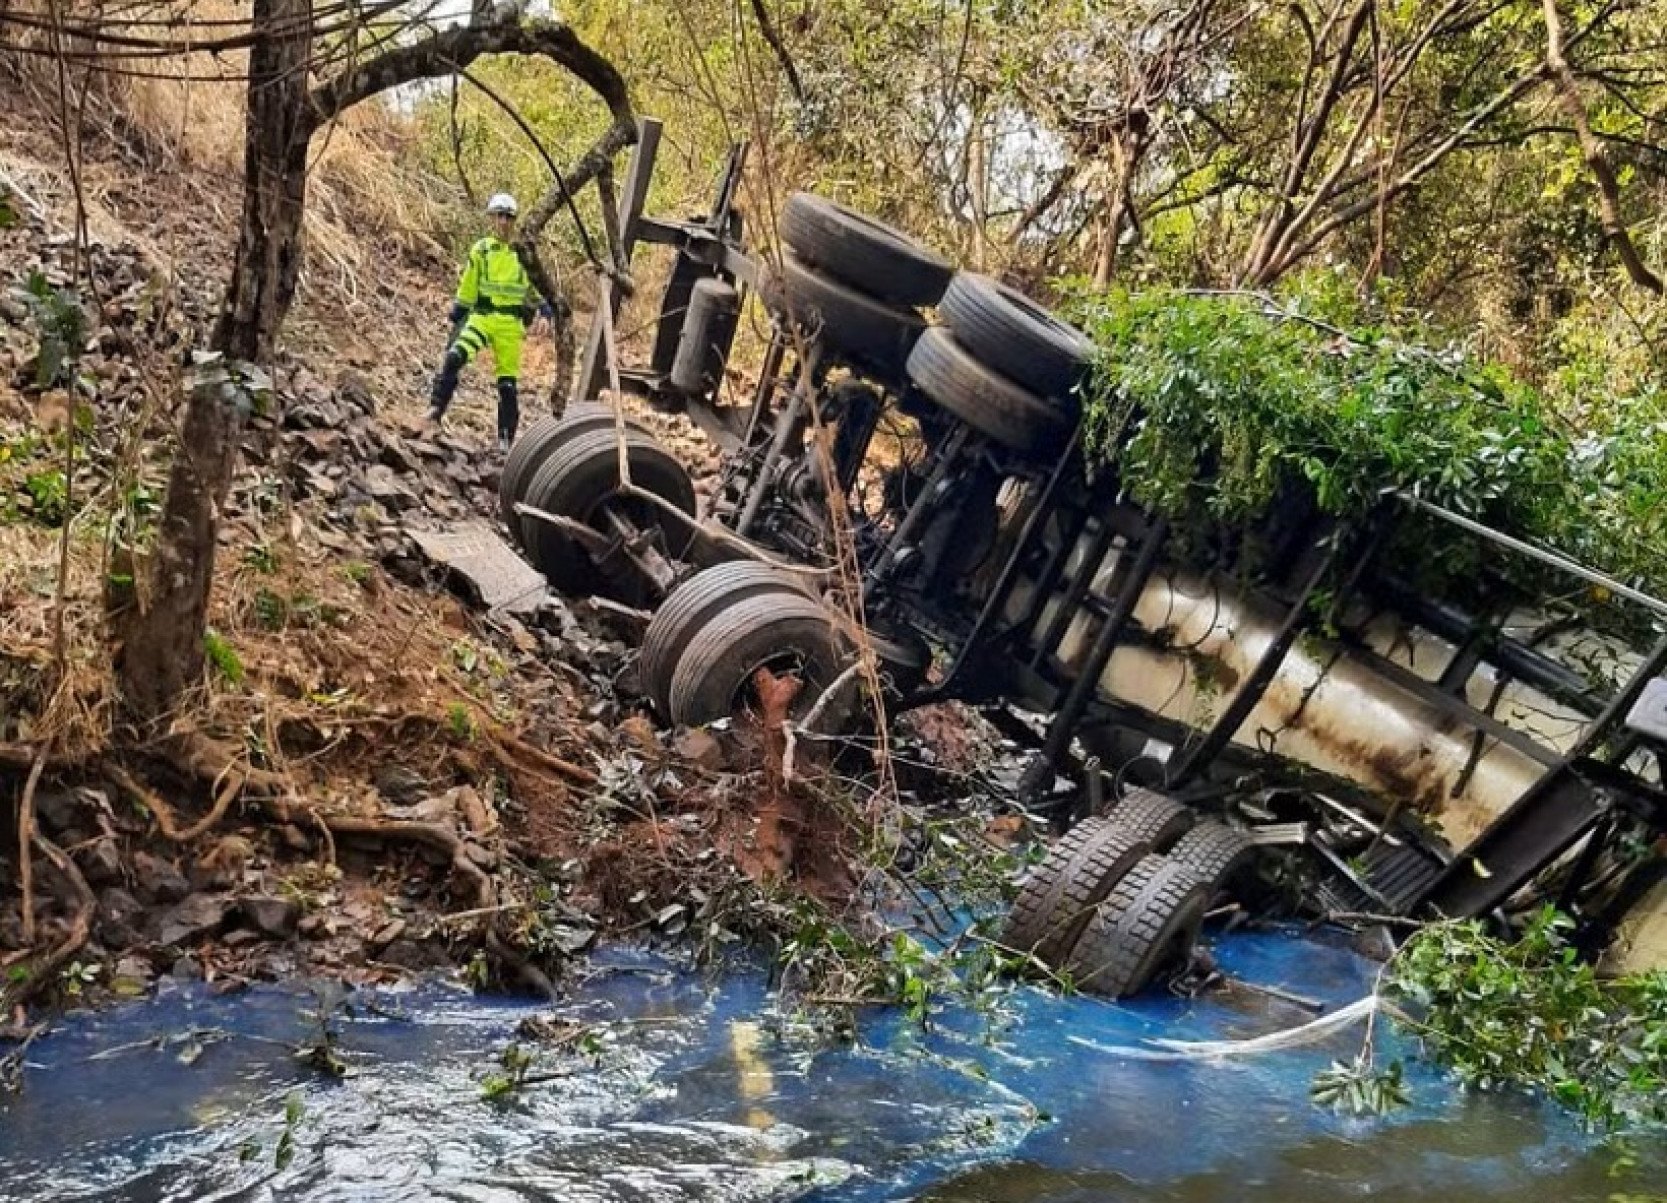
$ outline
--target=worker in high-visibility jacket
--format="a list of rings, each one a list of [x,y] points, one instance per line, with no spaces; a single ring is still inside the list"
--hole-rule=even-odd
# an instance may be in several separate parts
[[[515,435],[519,416],[518,393],[521,347],[528,325],[536,315],[535,334],[547,325],[553,310],[532,285],[520,254],[511,243],[518,208],[514,197],[501,192],[490,197],[486,209],[493,233],[472,245],[461,276],[451,313],[452,335],[444,360],[433,384],[427,422],[438,426],[456,391],[461,369],[483,349],[490,348],[494,362],[498,397],[498,448],[505,451]]]

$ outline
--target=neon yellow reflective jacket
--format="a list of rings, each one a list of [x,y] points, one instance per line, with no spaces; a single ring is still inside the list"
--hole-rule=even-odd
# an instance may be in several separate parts
[[[459,304],[473,310],[525,314],[538,305],[539,294],[530,281],[520,257],[513,247],[492,236],[479,239],[471,248],[459,284],[456,299]]]

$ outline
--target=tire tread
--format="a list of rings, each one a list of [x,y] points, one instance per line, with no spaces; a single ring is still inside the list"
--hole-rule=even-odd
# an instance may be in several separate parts
[[[1189,867],[1160,854],[1149,854],[1130,870],[1099,905],[1072,953],[1069,969],[1080,987],[1115,999],[1137,993],[1147,985],[1176,939],[1185,941],[1189,953],[1208,900],[1208,890]]]

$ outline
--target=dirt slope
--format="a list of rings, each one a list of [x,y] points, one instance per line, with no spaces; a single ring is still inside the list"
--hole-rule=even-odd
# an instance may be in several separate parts
[[[482,615],[454,596],[409,533],[495,513],[496,456],[488,451],[489,388],[472,382],[445,437],[411,437],[441,340],[453,269],[418,245],[378,242],[311,260],[301,300],[285,331],[272,408],[252,421],[218,556],[209,671],[194,709],[179,721],[196,742],[137,748],[124,734],[110,680],[106,612],[132,584],[121,549],[143,550],[164,483],[183,361],[210,325],[230,255],[236,202],[222,173],[186,166],[146,173],[119,139],[90,144],[80,174],[93,243],[89,272],[77,267],[71,182],[38,123],[10,119],[0,129],[0,183],[13,219],[0,233],[0,784],[8,802],[0,832],[0,960],[8,1004],[145,988],[160,973],[234,983],[256,976],[310,971],[370,980],[437,965],[468,964],[475,977],[538,985],[602,931],[744,927],[753,886],[735,865],[750,837],[746,756],[699,735],[657,732],[630,691],[631,631],[617,616],[554,604],[523,618]],[[76,392],[40,387],[37,371],[45,320],[31,281],[86,297],[91,319]],[[32,806],[42,834],[29,906],[20,894],[15,805],[40,765]],[[364,276],[344,270],[353,260],[377,264]],[[534,381],[550,364],[534,352]]]

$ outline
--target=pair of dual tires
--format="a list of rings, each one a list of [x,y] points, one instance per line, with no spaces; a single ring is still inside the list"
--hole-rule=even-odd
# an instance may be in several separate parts
[[[1196,822],[1190,809],[1163,795],[1136,788],[1108,814],[1084,820],[1058,841],[1022,883],[1003,934],[1003,944],[1066,976],[1084,990],[1117,999],[1138,993],[1163,973],[1189,961],[1207,909],[1247,869],[1254,849],[1244,834],[1219,822]]]
[[[799,679],[800,686],[789,711],[796,719],[807,715],[837,681],[853,657],[830,613],[810,593],[803,577],[775,566],[754,561],[733,561],[704,569],[675,587],[655,614],[641,644],[637,673],[644,693],[662,716],[676,725],[703,726],[757,706],[756,679],[760,669]],[[925,672],[926,648],[915,638],[873,640],[884,676],[896,682]],[[858,689],[853,681],[819,710],[818,731],[831,734],[843,727],[853,711]]]
[[[502,518],[517,544],[555,590],[573,596],[601,595],[637,607],[650,601],[651,586],[625,562],[599,566],[571,534],[543,519],[519,512],[522,504],[611,534],[603,507],[613,507],[639,530],[658,529],[665,551],[676,558],[688,549],[697,502],[692,480],[679,461],[639,425],[627,419],[625,437],[631,482],[692,519],[688,524],[669,517],[665,506],[626,492],[620,483],[618,421],[611,406],[589,402],[571,405],[562,416],[546,416],[531,424],[512,445],[501,473],[499,491]]]
[[[913,386],[936,404],[1000,446],[1023,455],[1047,454],[1058,449],[1070,435],[1078,414],[1076,391],[1090,365],[1093,349],[1086,337],[1025,295],[988,276],[962,272],[951,282],[938,308],[944,324],[926,331],[916,342],[905,367]]]
[[[790,194],[780,214],[781,261],[761,282],[761,295],[768,308],[807,335],[817,335],[831,356],[884,384],[902,383],[905,363],[927,325],[919,310],[939,303],[955,271],[950,263],[905,233],[857,211],[807,192]]]
[[[834,356],[887,385],[912,383],[923,395],[999,445],[1022,454],[1045,453],[1059,447],[1076,421],[1074,393],[1093,358],[1087,338],[1020,292],[982,274],[956,273],[948,262],[903,232],[824,198],[801,192],[789,196],[781,215],[782,264],[761,285],[766,305],[809,333],[817,333]],[[945,325],[930,328],[918,310],[935,306]]]

